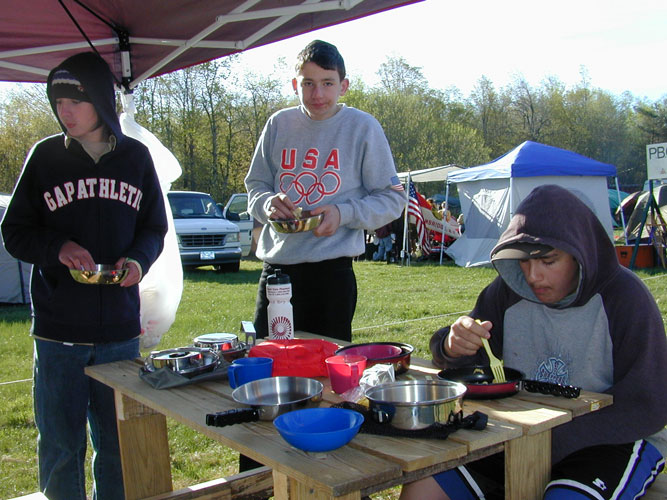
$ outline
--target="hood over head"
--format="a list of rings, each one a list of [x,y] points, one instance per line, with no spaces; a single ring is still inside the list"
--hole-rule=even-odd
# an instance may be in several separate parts
[[[66,133],[66,127],[59,121],[56,105],[56,98],[70,98],[92,103],[99,117],[107,126],[118,142],[124,138],[116,110],[116,105],[114,83],[114,77],[107,63],[99,56],[92,52],[85,52],[69,57],[56,67],[52,69],[47,78],[47,93],[52,109],[62,128]]]
[[[514,291],[526,299],[539,302],[530,289],[519,266],[519,259],[541,257],[548,248],[555,248],[567,252],[575,258],[579,265],[580,272],[578,288],[574,296],[568,297],[555,307],[562,307],[586,303],[598,289],[601,283],[612,276],[620,267],[613,244],[605,229],[592,209],[583,200],[587,199],[584,193],[579,193],[581,198],[572,191],[557,185],[544,185],[536,188],[520,203],[508,226],[491,253],[491,261],[501,277]],[[537,250],[534,254],[530,249]]]

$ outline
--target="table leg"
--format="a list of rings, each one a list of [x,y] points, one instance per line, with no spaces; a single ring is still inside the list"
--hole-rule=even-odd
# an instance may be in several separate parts
[[[172,491],[172,484],[166,422],[166,417],[139,403],[131,398],[116,391],[115,395],[118,431],[125,494],[126,500],[135,500],[148,497],[167,492]]]
[[[301,483],[294,479],[292,479],[286,475],[273,469],[273,478],[274,500],[324,500],[328,499],[345,500],[360,500],[361,496],[360,491],[352,492],[341,496],[333,497],[321,491],[317,491],[305,484]]]
[[[508,441],[505,445],[505,500],[540,500],[550,476],[551,462],[551,431],[548,430],[537,434],[525,436]]]

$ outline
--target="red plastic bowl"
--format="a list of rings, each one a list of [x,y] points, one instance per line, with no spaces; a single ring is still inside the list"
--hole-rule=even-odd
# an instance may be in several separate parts
[[[395,357],[401,354],[402,351],[400,347],[389,344],[367,344],[361,345],[352,346],[344,351],[346,355],[355,355],[364,356],[369,360],[376,360]]]
[[[395,374],[402,374],[409,370],[411,353],[415,350],[413,346],[405,343],[387,342],[373,342],[375,343],[352,344],[338,349],[334,354],[353,354],[366,356],[367,360],[367,368],[379,363],[386,364],[391,364],[394,366]]]

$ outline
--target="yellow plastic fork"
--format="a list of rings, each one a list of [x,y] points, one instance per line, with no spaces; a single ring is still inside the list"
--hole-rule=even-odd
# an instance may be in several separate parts
[[[503,362],[494,356],[492,352],[489,344],[487,339],[482,337],[482,342],[487,354],[489,358],[490,364],[491,369],[494,376],[494,383],[506,383],[504,372]]]
[[[495,357],[491,350],[490,346],[486,338],[482,337],[482,342],[486,352],[489,359],[491,369],[494,376],[493,382],[498,383],[505,383],[506,381],[504,373],[504,366],[502,361]],[[474,320],[479,324],[481,324],[481,320]]]

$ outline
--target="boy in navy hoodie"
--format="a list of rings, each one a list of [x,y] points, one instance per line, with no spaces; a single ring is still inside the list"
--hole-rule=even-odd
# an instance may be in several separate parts
[[[32,321],[31,333],[34,338],[34,399],[35,421],[39,432],[38,447],[40,489],[51,500],[86,499],[84,464],[88,423],[95,453],[93,459],[94,499],[124,499],[113,393],[110,388],[88,378],[83,372],[86,366],[134,358],[139,355],[140,307],[138,283],[162,251],[167,222],[161,189],[149,152],[141,143],[122,134],[116,110],[113,76],[106,62],[94,53],[88,52],[70,57],[50,72],[47,82],[47,96],[64,133],[43,139],[30,151],[1,226],[5,247],[14,257],[34,264],[31,281]],[[75,282],[69,269],[92,269],[95,264],[113,264],[116,268],[129,267],[127,278],[119,285],[89,285]]]
[[[572,420],[553,429],[551,444],[551,477],[544,494],[544,500],[577,499],[623,500],[639,498],[663,468],[667,451],[667,400],[661,387],[667,375],[667,341],[660,311],[649,290],[635,274],[619,264],[611,239],[593,211],[574,193],[557,185],[544,185],[536,188],[522,201],[491,254],[491,261],[499,275],[479,295],[473,311],[434,333],[430,342],[434,365],[443,368],[489,365],[480,339],[487,338],[492,350],[505,364],[524,373],[526,378],[581,387],[585,390],[613,395],[612,405]],[[494,455],[404,486],[400,500],[429,498],[460,500],[505,498],[503,456]]]

